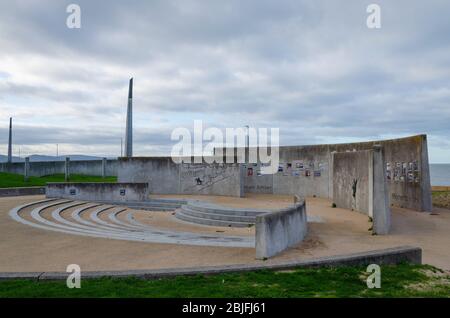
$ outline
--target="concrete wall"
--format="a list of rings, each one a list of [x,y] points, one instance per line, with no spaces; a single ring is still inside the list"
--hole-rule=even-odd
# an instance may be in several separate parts
[[[30,162],[28,175],[37,177],[55,174],[64,174],[64,169],[65,161],[49,161],[47,162]],[[102,160],[84,160],[82,161],[70,161],[70,174],[80,174],[102,176]],[[25,162],[19,163],[0,163],[0,172],[6,172],[18,174],[24,174]],[[106,176],[117,176],[118,165],[118,161],[114,159],[111,159],[106,161]]]
[[[266,213],[256,217],[255,239],[256,243],[256,259],[263,259],[271,257],[290,247],[294,246],[303,240],[307,232],[307,223],[306,206],[305,201],[300,201],[302,202],[295,203],[294,207],[285,209],[279,211]]]
[[[45,187],[26,187],[22,188],[18,187],[20,188],[0,188],[0,197],[16,196],[33,195],[41,195],[45,194]]]
[[[339,207],[355,210],[366,214],[373,218],[373,233],[378,234],[388,234],[390,230],[391,218],[391,213],[390,209],[386,175],[386,162],[384,158],[384,149],[380,146],[375,146],[373,150],[368,150],[337,153],[333,153],[333,202]]]
[[[386,175],[386,164],[384,150],[384,148],[375,146],[373,152],[372,193],[373,197],[372,197],[373,231],[374,234],[387,234],[390,232],[391,224],[391,213],[389,201],[389,196]]]
[[[213,164],[203,163],[193,164],[187,163],[177,164],[173,162],[171,157],[135,157],[131,158],[119,158],[118,182],[144,182],[149,183],[149,187],[150,193],[157,194],[197,194],[224,195],[241,197],[243,194],[243,187],[241,187],[242,169],[239,164]]]
[[[252,193],[256,192],[262,193],[288,194],[304,196],[316,196],[328,198],[333,198],[333,152],[340,152],[370,150],[377,144],[383,146],[386,165],[386,174],[387,184],[391,205],[408,208],[419,211],[432,211],[430,177],[428,160],[427,139],[426,135],[418,135],[409,137],[389,140],[362,142],[357,143],[299,146],[284,146],[279,148],[280,172],[270,176],[261,176],[257,173],[261,169],[260,164],[246,164],[245,170],[244,185],[245,192]]]
[[[365,151],[333,153],[333,169],[334,173],[333,188],[333,202],[339,207],[359,211],[372,217],[372,205],[368,203],[372,198],[371,187],[369,186],[372,181],[373,150],[365,150]]]
[[[148,184],[144,183],[47,183],[46,190],[46,198],[61,198],[77,200],[96,201],[142,201],[147,199],[149,194],[148,188]]]

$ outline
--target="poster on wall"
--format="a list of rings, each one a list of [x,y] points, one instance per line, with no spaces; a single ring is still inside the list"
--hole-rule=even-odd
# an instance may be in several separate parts
[[[407,174],[407,164],[406,162],[402,162],[401,170],[400,181],[404,182],[406,178]]]
[[[388,162],[386,164],[386,179],[389,181],[391,181],[391,164],[392,163]]]
[[[321,175],[321,171],[319,170],[315,170],[314,173],[314,177],[320,177]]]
[[[293,165],[295,170],[299,171],[304,169],[304,166],[303,161],[299,160],[295,160],[294,162],[293,160]]]
[[[396,182],[400,181],[401,168],[401,164],[400,162],[396,162],[395,164],[394,173],[394,181]]]
[[[413,162],[409,162],[407,168],[407,181],[410,183],[414,182],[414,164]]]
[[[292,163],[286,163],[285,166],[284,173],[283,171],[283,176],[290,176],[292,173]]]
[[[282,164],[279,164],[278,171],[279,172],[283,172],[284,168],[284,164],[280,163]]]
[[[266,175],[271,174],[270,164],[261,164],[260,171],[261,175]]]
[[[415,183],[419,183],[420,181],[419,165],[417,160],[415,161],[413,161],[413,169],[414,181]]]
[[[292,163],[287,163],[286,170],[289,174],[290,173],[292,172]]]
[[[248,168],[247,171],[247,176],[253,176],[253,168]]]
[[[306,169],[305,172],[305,177],[309,177],[311,175],[311,171],[308,169]]]

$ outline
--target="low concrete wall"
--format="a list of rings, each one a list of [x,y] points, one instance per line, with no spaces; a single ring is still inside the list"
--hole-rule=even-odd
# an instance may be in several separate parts
[[[307,232],[307,224],[306,205],[304,200],[297,203],[293,207],[277,211],[263,214],[256,217],[256,231],[255,235],[256,247],[256,259],[263,259],[271,257],[290,247],[294,246],[303,240]]]
[[[16,196],[33,195],[41,195],[45,194],[45,187],[20,187],[16,188],[0,188],[0,197]]]
[[[83,271],[83,279],[95,279],[103,277],[114,277],[118,278],[133,277],[143,279],[158,279],[167,277],[199,275],[210,275],[223,273],[244,272],[259,270],[285,270],[301,268],[340,267],[338,266],[367,266],[371,264],[386,265],[394,265],[404,263],[422,265],[422,248],[406,246],[397,247],[372,251],[318,258],[300,261],[296,260],[292,261],[283,261],[274,263],[262,262],[258,264],[230,265],[215,266],[188,268],[171,268],[147,270],[102,271]],[[66,280],[68,275],[67,272],[0,272],[0,281],[15,279],[50,280]]]
[[[65,165],[65,161],[32,162],[31,160],[28,167],[28,176],[34,176],[38,177],[55,174],[64,174]],[[75,161],[70,160],[70,174],[77,174],[103,176],[103,160],[85,160]],[[24,161],[19,163],[0,163],[0,172],[5,172],[19,174],[24,174],[25,169],[25,165]],[[105,174],[108,176],[117,176],[118,160],[114,159],[106,160]]]
[[[77,200],[96,201],[142,201],[147,199],[149,192],[147,183],[47,183],[46,192],[46,198],[61,198]]]
[[[178,164],[174,163],[171,157],[135,157],[131,158],[119,158],[118,182],[144,182],[149,183],[149,191],[153,194],[195,194],[235,196],[239,197],[243,196],[243,187],[241,186],[242,174],[242,169],[239,164],[232,164],[184,163]]]

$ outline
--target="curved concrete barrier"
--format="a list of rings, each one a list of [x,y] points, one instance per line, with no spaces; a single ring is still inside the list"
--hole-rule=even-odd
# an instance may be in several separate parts
[[[307,232],[307,226],[306,205],[304,200],[296,203],[293,207],[263,214],[256,217],[256,235],[255,239],[256,243],[256,259],[265,259],[271,257],[292,246],[297,244],[303,240]]]

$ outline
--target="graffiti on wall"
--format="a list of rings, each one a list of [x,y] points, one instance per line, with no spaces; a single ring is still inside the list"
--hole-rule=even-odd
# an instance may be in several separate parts
[[[186,190],[194,192],[200,192],[205,189],[210,187],[219,182],[221,182],[227,179],[236,177],[237,170],[235,164],[230,165],[230,164],[217,163],[211,164],[195,164],[183,163],[181,167],[180,177],[180,181],[184,188]]]

